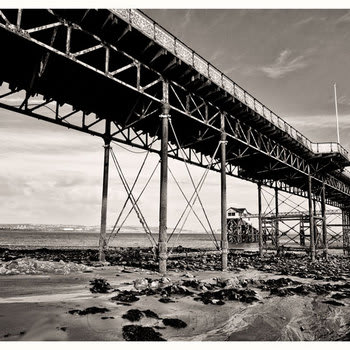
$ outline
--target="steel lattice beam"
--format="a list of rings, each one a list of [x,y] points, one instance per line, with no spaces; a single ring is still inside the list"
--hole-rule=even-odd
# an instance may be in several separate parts
[[[154,102],[156,106],[152,113],[155,113],[163,102],[160,92],[166,80],[160,73],[113,45],[107,43],[99,37],[86,31],[76,23],[71,23],[60,17],[53,10],[48,10],[53,22],[44,25],[40,25],[25,29],[21,26],[25,13],[19,11],[16,22],[12,22],[0,11],[0,28],[16,35],[46,50],[47,54],[52,54],[60,56],[113,82],[133,91]],[[312,180],[321,187],[323,180],[328,191],[346,197],[350,197],[350,186],[329,174],[323,173],[316,167],[308,161],[266,135],[248,125],[230,113],[224,112],[211,102],[173,81],[167,81],[169,88],[169,103],[172,111],[192,121],[200,128],[205,128],[206,133],[209,129],[212,138],[220,139],[220,117],[225,116],[225,130],[229,147],[231,142],[256,153],[265,156],[275,163],[268,173],[278,169],[277,163],[289,168],[294,175],[298,174],[306,181],[308,176],[312,175]],[[104,138],[104,134],[93,129],[98,123],[103,123],[105,118],[101,116],[97,116],[96,120],[89,124],[85,124],[85,112],[77,110],[60,117],[59,106],[53,119],[38,112],[41,107],[51,102],[51,98],[40,106],[30,107],[31,94],[36,91],[27,91],[26,97],[21,106],[17,107],[1,102],[0,107],[15,111],[23,114]],[[149,145],[147,136],[135,129],[133,123],[127,127],[123,126],[118,126],[112,137],[113,141],[120,142],[159,153],[159,149],[153,144]],[[266,178],[259,181],[265,186],[274,187],[307,198],[306,190],[288,184],[284,181],[278,181]],[[205,167],[209,162],[210,156],[197,152],[192,148],[187,148],[185,157],[189,163]],[[225,168],[228,174],[256,182],[256,179],[238,172],[238,167],[230,163],[230,154]],[[90,41],[90,45],[77,51],[72,51],[78,34],[87,36]],[[88,58],[90,54],[101,50],[105,53],[101,62],[91,62]],[[44,41],[36,34],[53,29],[52,39],[48,42]],[[183,160],[184,156],[174,147],[170,145],[169,156],[173,158]],[[77,112],[82,113],[80,126],[67,123],[72,115],[76,116]],[[43,56],[36,79],[40,79],[45,69],[47,61],[47,56]],[[65,36],[65,47],[58,46],[54,39],[58,32]],[[339,199],[326,198],[327,204],[342,207],[343,203]],[[115,63],[115,54],[122,56],[124,62],[116,69],[111,68]],[[129,71],[134,79],[125,79],[121,73]],[[213,166],[214,170],[220,171],[219,158]],[[139,111],[140,120],[149,116]],[[319,201],[321,197],[314,195]]]

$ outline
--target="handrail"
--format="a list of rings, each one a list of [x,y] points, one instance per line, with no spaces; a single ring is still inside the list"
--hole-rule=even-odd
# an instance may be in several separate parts
[[[315,153],[339,153],[348,158],[348,151],[342,146],[339,143],[335,142],[330,142],[326,143],[325,142],[321,143],[312,143],[312,151]]]
[[[185,44],[159,25],[140,10],[132,9],[110,9],[111,12],[130,24],[180,59],[197,70],[197,71],[253,110],[276,127],[284,132],[314,153],[324,153],[323,149],[329,149],[333,152],[338,152],[348,159],[348,152],[340,144],[332,142],[327,144],[328,146],[322,146],[326,143],[313,143],[306,137],[293,127],[252,96],[245,90],[191,49]]]

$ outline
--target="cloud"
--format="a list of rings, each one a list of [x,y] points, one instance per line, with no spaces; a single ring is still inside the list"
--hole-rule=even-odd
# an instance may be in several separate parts
[[[327,17],[323,16],[324,17],[310,16],[305,18],[304,18],[298,21],[293,24],[296,27],[302,27],[313,22],[322,21],[328,20],[327,19]]]
[[[219,49],[215,50],[213,54],[208,58],[209,62],[211,62],[215,63],[215,61],[217,61],[223,58],[224,56],[225,58],[225,50],[223,49]]]
[[[180,21],[179,26],[178,26],[180,30],[181,36],[183,36],[187,28],[188,24],[190,24],[191,20],[191,11],[190,9],[185,11],[185,14],[182,21]]]
[[[311,22],[315,20],[316,19],[312,16],[305,18],[300,20],[293,25],[297,27],[302,26]]]
[[[271,65],[261,67],[259,70],[263,72],[266,76],[272,79],[277,79],[282,77],[290,73],[301,69],[307,67],[307,62],[305,61],[306,57],[305,55],[301,55],[294,57],[292,55],[292,51],[288,49],[284,49],[286,50],[281,51],[278,56],[275,60]]]
[[[350,106],[350,98],[344,95],[341,95],[337,100],[338,104],[349,106]]]
[[[335,22],[336,24],[341,23],[345,23],[350,22],[350,11],[347,11],[344,15],[340,16]]]
[[[305,127],[309,126],[314,128],[314,134],[317,139],[317,134],[320,128],[330,129],[328,128],[335,126],[335,113],[328,115],[308,115],[290,116],[287,121],[293,126],[300,129],[304,126]],[[350,128],[350,115],[344,114],[339,116],[342,128]],[[315,129],[315,125],[317,125],[318,129]]]

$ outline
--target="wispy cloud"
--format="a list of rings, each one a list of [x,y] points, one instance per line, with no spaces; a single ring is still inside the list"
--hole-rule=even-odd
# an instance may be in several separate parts
[[[294,26],[299,28],[300,27],[304,27],[304,26],[309,24],[313,22],[315,23],[320,21],[324,21],[327,20],[327,17],[323,16],[322,17],[316,16],[310,16],[305,18],[304,18],[298,21],[293,24]]]
[[[261,67],[259,70],[263,72],[267,76],[270,78],[275,79],[281,78],[289,73],[299,70],[307,66],[306,57],[305,55],[301,55],[293,57],[291,50],[287,49],[281,51],[278,56],[275,60],[271,65]]]
[[[208,58],[209,61],[215,63],[215,61],[216,61],[220,59],[225,56],[226,53],[224,49],[217,49],[219,50],[215,50],[215,52],[209,57]]]
[[[191,11],[190,9],[186,11],[182,21],[179,22],[179,26],[178,26],[180,30],[182,37],[186,30],[188,25],[190,24],[191,20]]]
[[[336,24],[341,23],[343,23],[350,22],[350,11],[347,11],[344,15],[340,16],[335,22]]]
[[[305,25],[313,21],[314,19],[314,17],[313,16],[309,16],[311,17],[304,18],[294,23],[294,26],[298,27],[301,26]]]
[[[350,98],[344,95],[341,95],[337,100],[338,104],[349,106],[350,106]]]

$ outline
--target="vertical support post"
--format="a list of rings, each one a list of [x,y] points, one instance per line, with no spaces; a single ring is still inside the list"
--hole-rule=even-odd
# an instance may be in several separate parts
[[[314,240],[315,250],[319,249],[318,248],[318,235],[317,224],[317,220],[315,219],[317,216],[317,203],[316,198],[313,198],[313,212],[314,218],[313,222],[314,232]]]
[[[106,47],[105,50],[105,73],[107,74],[109,73],[109,69],[110,55],[110,51],[109,47]]]
[[[68,25],[67,28],[66,45],[66,54],[69,54],[70,53],[71,45],[71,37],[72,27]]]
[[[347,253],[347,255],[350,255],[349,236],[349,232],[350,218],[350,214],[349,210],[347,210],[346,223],[346,230],[345,230],[343,239],[345,239],[345,245]]]
[[[16,26],[18,30],[21,26],[22,12],[22,9],[18,9],[17,16]]]
[[[227,208],[227,199],[226,176],[226,144],[225,121],[225,115],[221,113],[221,174],[221,238],[222,260],[222,272],[227,270],[228,245],[227,228],[227,218],[226,214]]]
[[[161,158],[160,181],[160,199],[159,222],[159,239],[158,243],[159,271],[161,273],[166,273],[167,267],[167,202],[168,172],[168,120],[170,116],[169,113],[170,107],[168,101],[168,83],[163,81],[163,102],[161,118],[161,150],[160,154]]]
[[[277,251],[278,256],[279,254],[279,217],[278,219],[279,211],[279,204],[278,193],[278,189],[279,188],[275,187],[275,214],[276,218],[275,225],[275,243]]]
[[[328,259],[328,246],[327,231],[326,212],[326,207],[325,188],[325,182],[323,181],[322,185],[321,204],[322,227],[323,238],[324,256],[327,261]]]
[[[342,210],[342,225],[343,243],[343,252],[345,256],[347,250],[349,255],[349,253],[350,253],[348,244],[350,243],[348,241],[349,237],[348,239],[349,230],[348,232],[349,227],[349,225],[348,227],[350,220],[349,213],[344,207]]]
[[[258,222],[259,240],[259,256],[262,257],[263,257],[263,241],[262,222],[262,207],[261,188],[261,184],[259,181],[258,186]]]
[[[312,190],[312,179],[310,175],[308,175],[308,199],[309,213],[309,217],[310,237],[310,245],[311,259],[313,263],[315,260],[315,249],[314,230],[314,216],[313,209]]]
[[[101,219],[100,233],[99,246],[99,261],[103,262],[105,261],[106,239],[107,214],[107,207],[108,189],[109,167],[110,142],[110,121],[106,119],[104,142],[105,142],[104,149],[104,157],[103,180],[102,198]]]
[[[345,249],[344,253],[348,252],[347,253],[348,257],[350,254],[350,246],[349,237],[350,213],[348,209],[346,212],[346,226],[344,231],[343,232],[343,244]]]

